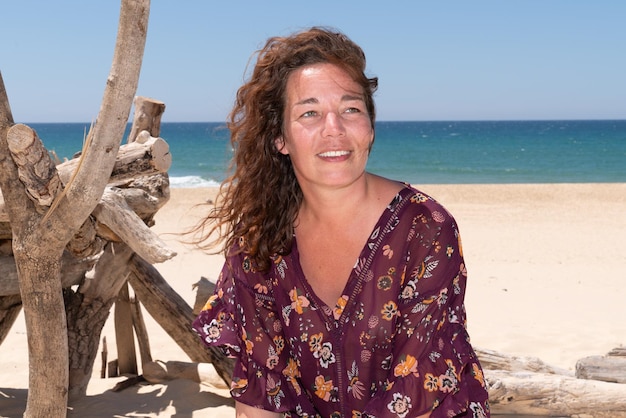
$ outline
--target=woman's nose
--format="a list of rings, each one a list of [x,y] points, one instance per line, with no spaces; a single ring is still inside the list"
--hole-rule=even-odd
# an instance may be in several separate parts
[[[334,112],[328,112],[324,117],[323,135],[333,136],[340,135],[344,133],[344,128],[343,123],[339,115]]]

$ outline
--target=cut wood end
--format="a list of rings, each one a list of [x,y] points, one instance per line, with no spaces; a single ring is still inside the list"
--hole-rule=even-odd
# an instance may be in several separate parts
[[[18,153],[23,151],[32,145],[37,137],[36,133],[33,129],[26,125],[22,124],[16,124],[11,127],[7,132],[7,140],[9,148],[12,153]]]
[[[172,157],[170,152],[168,143],[161,138],[156,138],[152,146],[153,164],[156,169],[160,172],[167,172],[171,166],[172,161]]]
[[[152,264],[161,263],[169,260],[176,256],[178,253],[168,248],[163,248],[155,254],[142,256],[145,260],[150,262]]]

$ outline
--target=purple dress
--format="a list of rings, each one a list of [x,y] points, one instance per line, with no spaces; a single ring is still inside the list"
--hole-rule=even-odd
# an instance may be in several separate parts
[[[301,269],[296,240],[289,255],[274,257],[270,271],[263,273],[256,271],[254,264],[245,254],[229,256],[219,277],[215,294],[209,299],[193,325],[207,345],[222,346],[227,353],[236,358],[231,393],[235,400],[256,407],[300,417],[415,417],[432,410],[432,417],[489,417],[488,397],[482,370],[469,341],[465,326],[464,298],[466,275],[458,229],[452,216],[429,196],[407,186],[398,193],[382,214],[355,264],[343,293],[335,306],[326,306],[313,292]]]

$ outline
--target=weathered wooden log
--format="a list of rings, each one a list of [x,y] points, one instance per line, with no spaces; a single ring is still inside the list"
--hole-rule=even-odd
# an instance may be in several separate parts
[[[149,342],[149,337],[143,316],[140,302],[134,297],[130,297],[131,311],[133,322],[133,326],[137,339],[141,362],[142,365],[152,361],[152,357]]]
[[[108,357],[108,350],[106,337],[105,335],[102,339],[102,348],[103,346],[101,353],[101,371],[100,376],[102,379],[106,378],[107,367]]]
[[[617,347],[613,349],[606,355],[611,356],[625,356],[626,358],[626,347]]]
[[[146,177],[141,177],[129,184],[136,187],[121,189],[116,189],[115,193],[123,196],[125,201],[131,206],[132,211],[142,218],[147,219],[152,215],[169,200],[169,190],[167,178],[159,175]],[[0,241],[0,295],[19,294],[19,284],[17,278],[17,271],[12,254],[10,240]],[[79,283],[85,271],[89,270],[96,261],[94,257],[86,256],[78,257],[66,252],[61,260],[63,276],[62,281],[63,287],[71,286]],[[95,239],[86,232],[81,232],[83,228],[79,232],[67,246],[75,253],[79,253],[81,248],[75,248],[88,245]],[[96,225],[99,235],[110,241],[120,241],[119,237],[111,232],[107,235],[102,232],[102,224]],[[103,210],[117,211],[117,208],[103,208]]]
[[[530,371],[539,373],[554,374],[573,376],[573,372],[568,370],[554,367],[547,364],[538,358],[534,357],[523,357],[508,355],[492,350],[488,350],[475,347],[475,351],[484,370],[501,370],[514,372],[521,371]]]
[[[102,194],[112,169],[137,87],[147,31],[149,0],[123,0],[120,12],[120,22],[112,66],[107,81],[101,107],[94,130],[93,141],[70,187],[64,188],[65,198],[56,200],[59,210],[46,212],[52,216],[42,218],[26,194],[23,185],[15,181],[18,177],[16,166],[9,156],[6,140],[6,127],[13,124],[4,87],[0,80],[0,187],[5,194],[7,209],[12,225],[14,256],[19,268],[20,288],[28,333],[29,377],[27,406],[24,414],[26,418],[45,416],[61,417],[67,415],[68,381],[68,349],[67,318],[64,311],[66,304],[62,297],[60,259],[67,244],[90,215]]]
[[[229,387],[232,379],[233,362],[223,354],[220,350],[213,347],[205,347],[192,329],[191,324],[195,318],[191,308],[169,285],[156,269],[136,255],[130,261],[131,272],[129,279],[130,283],[139,299],[150,314],[194,362],[205,363],[212,363],[220,376]]]
[[[150,231],[142,220],[138,219],[140,215],[144,218],[153,214],[169,200],[169,191],[165,180],[151,175],[148,181],[142,180],[140,186],[150,190],[150,194],[145,189],[133,188],[121,189],[115,188],[108,197],[114,194],[113,198],[107,200],[108,204],[99,207],[98,212],[113,225],[116,230],[122,230],[122,234],[137,251],[156,263],[176,254],[162,242],[158,236]],[[80,283],[85,272],[91,268],[96,260],[88,254],[82,254],[84,258],[78,258],[66,252],[61,260],[63,273],[62,282],[63,288]],[[19,294],[19,286],[15,262],[12,256],[0,256],[0,296],[5,295]],[[83,247],[90,245],[95,238],[87,232],[79,232],[67,246],[76,254],[81,253]],[[110,241],[122,241],[116,234],[105,234],[99,225],[98,234]],[[116,218],[123,216],[132,218],[134,223],[132,232],[125,224]],[[121,214],[120,212],[129,210],[137,215],[130,213]],[[109,203],[117,200],[119,205]],[[139,242],[143,238],[147,242]]]
[[[515,414],[549,416],[567,416],[603,418],[621,418],[626,417],[626,385],[592,380],[577,379],[573,377],[560,375],[528,372],[511,372],[499,370],[486,370],[485,376],[489,389],[489,395],[492,414],[510,415]]]
[[[205,384],[224,389],[228,389],[221,377],[217,373],[213,365],[208,363],[200,363],[176,361],[169,361],[165,362],[159,361],[147,363],[143,365],[143,376],[147,381],[154,384],[159,383],[163,383],[170,380],[177,379],[184,379],[191,380],[198,383]]]
[[[10,240],[12,237],[12,231],[11,226],[8,221],[8,218],[6,222],[4,222],[0,221],[0,240]],[[3,202],[0,194],[0,204],[4,203]],[[0,218],[2,216],[1,212],[0,214]],[[4,214],[6,215],[6,211]]]
[[[138,216],[145,222],[169,201],[170,196],[169,191],[169,180],[165,174],[161,175],[155,175],[137,178],[130,183],[121,188],[117,188],[117,192],[123,195],[126,202]]]
[[[97,223],[93,216],[89,216],[83,223],[66,245],[65,250],[70,252],[75,257],[80,259],[89,257],[96,256],[101,252],[106,243],[97,233]]]
[[[114,232],[124,242],[143,258],[150,263],[157,263],[165,261],[175,256],[176,252],[172,251],[143,221],[126,202],[123,193],[115,188],[107,188],[102,196],[100,202],[93,212],[93,214],[98,221],[104,224]]]
[[[92,373],[94,363],[97,356],[99,341],[102,329],[109,316],[111,308],[128,276],[128,263],[133,254],[132,250],[123,243],[108,243],[93,269],[88,272],[85,279],[75,292],[70,288],[64,288],[64,298],[67,315],[69,347],[69,396],[74,399],[85,395],[87,386]]]
[[[144,142],[134,142],[120,146],[114,167],[109,180],[109,185],[117,185],[125,183],[137,177],[137,173],[142,173],[142,175],[146,175],[166,172],[171,165],[171,155],[169,151],[169,145],[161,138],[153,138]],[[79,158],[75,158],[57,166],[62,183],[67,184],[79,162]]]
[[[61,259],[61,268],[63,272],[62,283],[62,287],[69,287],[80,283],[83,279],[86,271],[91,270],[97,259],[91,258],[75,259],[67,250]],[[19,282],[17,276],[17,270],[14,258],[10,256],[0,256],[0,296],[15,295],[19,295]]]
[[[162,115],[165,110],[165,105],[163,102],[142,96],[136,96],[134,100],[135,111],[132,125],[127,142],[134,142],[141,131],[147,131],[152,137],[160,137],[160,123]]]
[[[7,142],[12,157],[17,166],[20,180],[21,180],[29,197],[39,206],[50,206],[62,187],[61,183],[54,164],[47,150],[33,129],[23,124],[18,124],[11,127],[7,133]]]
[[[118,153],[112,174],[108,183],[109,187],[127,183],[141,176],[147,176],[158,173],[165,173],[171,165],[171,156],[168,145],[162,138],[152,138],[144,143],[138,142],[122,145]],[[79,158],[75,158],[57,166],[59,177],[63,185],[67,184],[79,163]],[[0,193],[0,222],[10,222],[4,205],[1,191]]]
[[[607,382],[622,383],[626,383],[626,357],[622,356],[589,356],[578,360],[575,367],[576,371],[575,376],[581,379],[592,379]]]
[[[114,310],[114,322],[118,360],[118,367],[120,375],[138,375],[137,359],[132,319],[132,315],[128,283],[125,281],[121,288],[115,303]]]

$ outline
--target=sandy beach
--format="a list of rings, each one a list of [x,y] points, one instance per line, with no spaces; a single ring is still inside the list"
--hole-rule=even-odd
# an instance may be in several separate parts
[[[573,370],[577,360],[586,356],[604,354],[614,347],[626,344],[626,307],[623,283],[626,278],[626,254],[623,243],[626,232],[626,184],[419,185],[415,186],[436,198],[455,216],[460,227],[469,277],[466,301],[469,330],[474,346],[513,355],[537,357],[550,365]],[[68,416],[84,417],[233,417],[234,408],[227,390],[183,380],[154,385],[144,384],[118,392],[110,391],[121,378],[100,379],[100,365],[96,364],[87,397],[70,405]],[[202,276],[215,280],[221,268],[222,256],[208,255],[181,243],[177,235],[198,220],[204,209],[194,206],[214,197],[216,189],[172,189],[170,201],[158,212],[154,229],[178,254],[174,259],[156,266],[174,289],[192,306],[196,296],[192,286]],[[0,417],[21,417],[25,407],[28,383],[28,354],[24,319],[22,313],[0,348]],[[145,313],[153,358],[164,361],[189,359],[170,337]],[[110,358],[115,356],[112,315],[102,333],[107,338]]]

